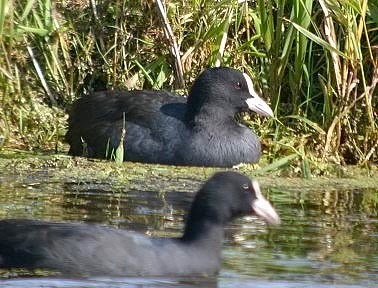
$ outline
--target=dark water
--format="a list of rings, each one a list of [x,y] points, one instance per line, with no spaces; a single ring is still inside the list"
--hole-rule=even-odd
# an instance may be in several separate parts
[[[217,278],[110,278],[64,279],[57,277],[33,277],[0,269],[0,287],[258,287],[378,287],[378,189],[337,189],[330,187],[319,190],[294,188],[262,190],[276,208],[281,217],[283,223],[280,227],[269,228],[262,222],[253,217],[247,217],[231,223],[226,230],[226,239],[223,251],[223,266]],[[116,185],[108,183],[57,181],[50,177],[47,172],[39,171],[26,175],[0,174],[0,218],[32,218],[56,221],[81,221],[107,224],[155,235],[171,237],[180,235],[183,225],[183,216],[201,182],[193,179],[165,179],[151,178],[148,183],[135,181],[125,185]]]

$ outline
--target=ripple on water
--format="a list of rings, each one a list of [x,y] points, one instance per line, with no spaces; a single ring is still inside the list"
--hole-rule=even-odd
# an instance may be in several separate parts
[[[293,189],[275,187],[264,191],[277,209],[282,219],[282,225],[271,229],[254,217],[246,217],[231,223],[227,229],[222,269],[217,279],[123,278],[73,279],[53,278],[13,278],[0,280],[0,287],[248,287],[352,287],[374,287],[378,281],[378,189],[353,189],[329,187],[319,189],[294,187]],[[173,179],[156,177],[148,183],[139,180],[116,185],[110,181],[62,182],[51,179],[47,173],[40,172],[25,176],[21,175],[0,175],[0,218],[34,218],[58,221],[79,221],[101,223],[161,236],[179,236],[183,226],[183,215],[190,205],[194,192],[202,182],[183,177]],[[0,272],[0,276],[8,275]]]

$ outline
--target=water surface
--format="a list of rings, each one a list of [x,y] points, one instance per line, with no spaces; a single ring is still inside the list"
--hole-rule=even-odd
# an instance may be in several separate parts
[[[377,287],[378,280],[378,189],[370,188],[358,189],[345,187],[341,188],[323,185],[319,188],[288,185],[283,183],[282,187],[264,187],[263,192],[276,208],[282,219],[282,226],[270,228],[255,217],[245,217],[234,222],[227,226],[222,269],[217,277],[203,278],[141,278],[137,277],[121,278],[101,278],[69,279],[56,276],[38,277],[16,271],[0,270],[0,287],[7,287],[268,287]],[[30,173],[22,174],[10,171],[0,174],[0,218],[30,218],[54,221],[67,221],[101,223],[154,235],[169,237],[180,236],[183,226],[183,218],[202,180],[184,176],[168,178],[160,178],[147,173],[145,177],[149,180],[135,179],[115,186],[111,178],[107,181],[95,179],[80,181],[69,179],[64,181],[53,178],[48,170],[38,169]]]

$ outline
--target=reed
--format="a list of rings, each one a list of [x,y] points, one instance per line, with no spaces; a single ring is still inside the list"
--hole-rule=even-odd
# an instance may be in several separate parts
[[[247,123],[259,131],[272,168],[293,162],[295,154],[306,167],[302,169],[303,174],[317,163],[327,162],[368,164],[378,162],[377,106],[378,60],[378,3],[365,0],[294,0],[218,1],[202,0],[180,1],[84,1],[16,0],[0,2],[0,135],[5,146],[23,146],[29,149],[60,147],[66,124],[66,110],[72,101],[91,90],[119,87],[127,88],[180,89],[187,90],[193,80],[204,67],[226,65],[247,71],[253,78],[262,95],[271,102],[277,117],[273,120],[248,119]]]

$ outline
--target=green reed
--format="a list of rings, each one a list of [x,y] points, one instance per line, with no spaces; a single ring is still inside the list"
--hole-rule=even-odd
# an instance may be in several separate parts
[[[154,89],[188,89],[193,80],[204,67],[222,65],[231,66],[248,72],[254,80],[256,87],[271,104],[276,114],[275,120],[247,119],[248,124],[260,134],[266,154],[274,167],[292,163],[295,154],[303,162],[313,166],[326,162],[367,164],[378,161],[377,109],[378,57],[378,5],[374,1],[360,0],[322,0],[318,1],[300,0],[213,1],[207,0],[173,1],[67,1],[32,0],[26,1],[0,1],[0,137],[5,138],[4,145],[24,145],[28,148],[48,148],[60,144],[66,124],[66,112],[73,100],[91,90],[120,87],[131,89],[139,88]],[[308,166],[301,171],[309,176]]]

